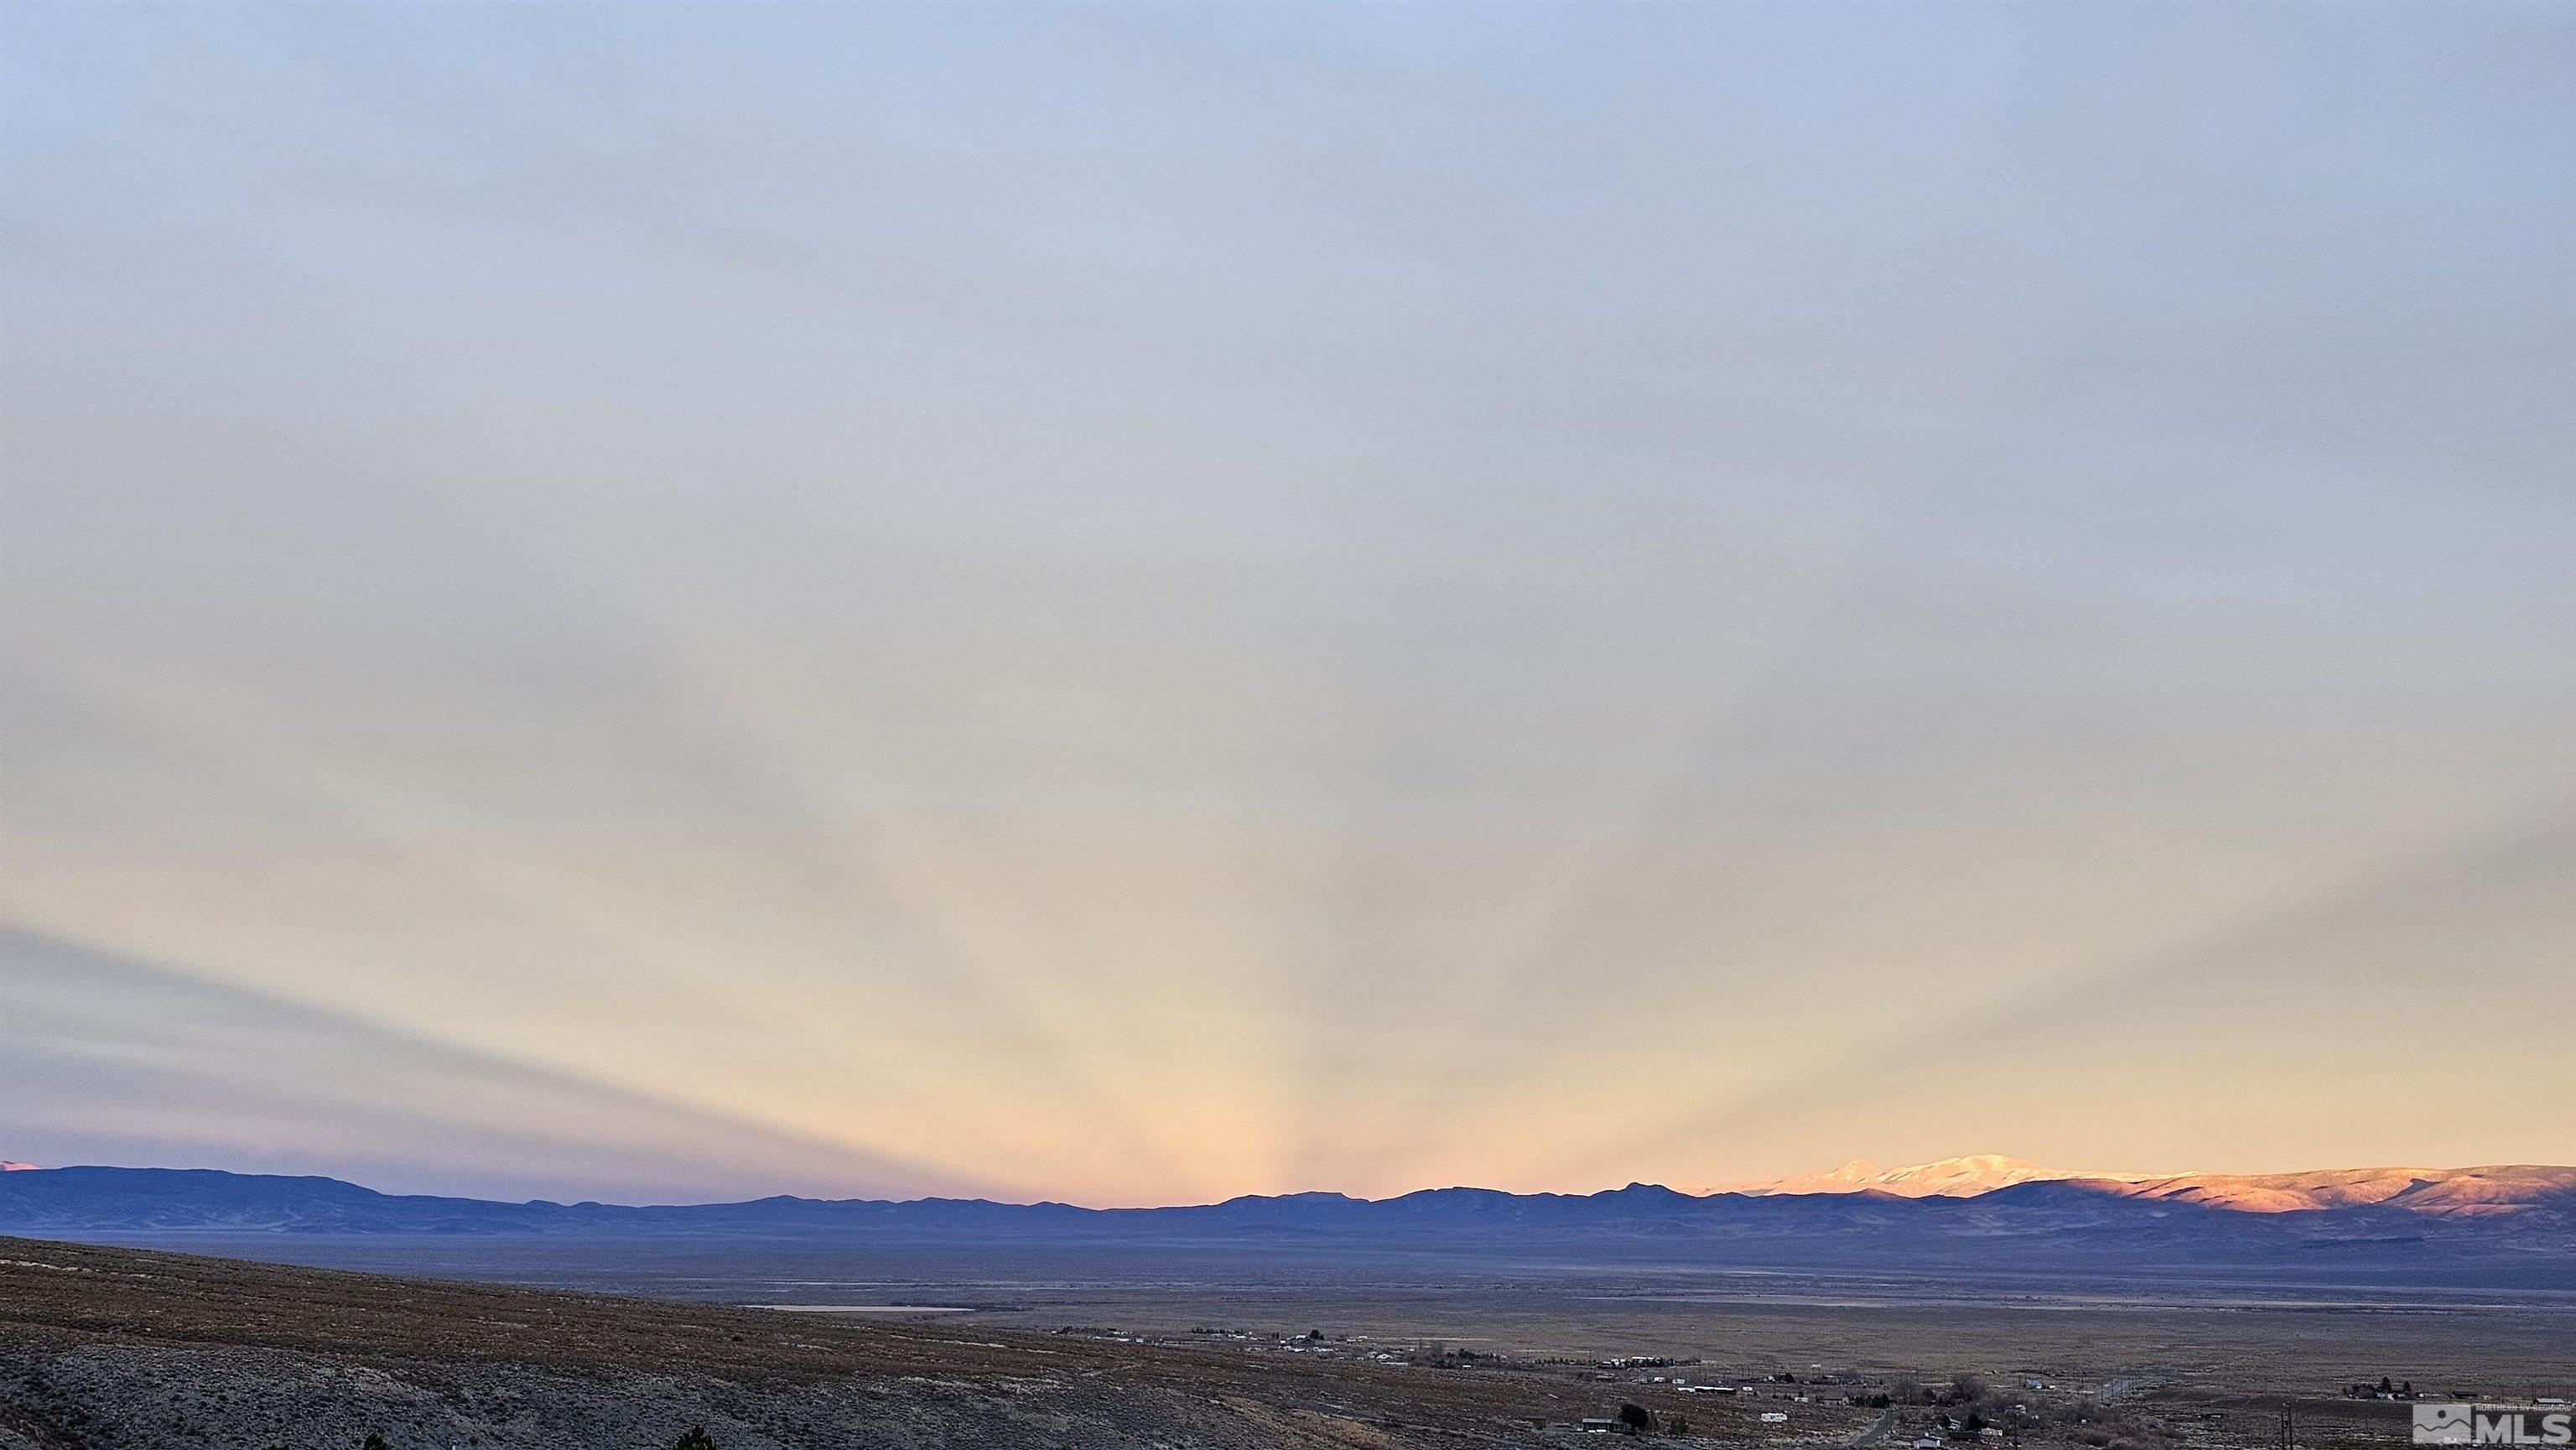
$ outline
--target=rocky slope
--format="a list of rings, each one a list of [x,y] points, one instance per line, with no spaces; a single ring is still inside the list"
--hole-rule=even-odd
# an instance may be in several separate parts
[[[1559,1371],[1452,1370],[1206,1348],[781,1313],[721,1306],[386,1277],[0,1238],[0,1447],[51,1450],[355,1449],[372,1432],[396,1450],[459,1446],[597,1450],[659,1450],[700,1425],[720,1450],[1038,1450],[1042,1447],[1183,1446],[1227,1450],[1527,1443],[1540,1423],[1562,1426],[1638,1398],[1663,1414],[1752,1421],[1752,1410],[1701,1406],[1663,1385],[1604,1388]]]

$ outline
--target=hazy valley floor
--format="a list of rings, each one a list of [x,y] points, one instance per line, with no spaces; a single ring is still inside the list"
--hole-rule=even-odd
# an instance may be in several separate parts
[[[1947,1279],[1469,1262],[1438,1256],[984,1248],[393,1241],[270,1236],[200,1246],[453,1277],[408,1279],[24,1240],[0,1242],[0,1446],[118,1450],[148,1446],[354,1448],[371,1429],[395,1446],[656,1447],[703,1423],[721,1447],[1505,1445],[1553,1443],[1630,1402],[1690,1427],[1662,1443],[1841,1444],[1876,1433],[1897,1444],[1956,1410],[1902,1404],[1887,1414],[1851,1399],[1974,1373],[2031,1412],[2014,1425],[2018,1445],[2247,1446],[2270,1443],[2282,1403],[2296,1404],[2308,1447],[2405,1444],[2404,1406],[2340,1398],[2342,1384],[2383,1374],[2499,1400],[2568,1393],[2576,1376],[2576,1313],[2559,1294],[2386,1285],[1961,1283]],[[784,1313],[743,1305],[942,1306],[963,1315]],[[1759,1396],[1686,1394],[1674,1382],[1760,1386]],[[553,1280],[556,1291],[459,1280]]]

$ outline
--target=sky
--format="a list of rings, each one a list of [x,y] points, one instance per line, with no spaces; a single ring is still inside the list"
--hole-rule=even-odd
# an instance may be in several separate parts
[[[19,0],[0,34],[0,1157],[338,1174],[388,1189],[620,1200],[959,1193],[1133,1205],[1294,1190],[1695,1188],[1837,1163],[2002,1151],[2081,1170],[2227,1171],[2576,1160],[2576,411],[2576,9],[2543,5],[88,5]]]

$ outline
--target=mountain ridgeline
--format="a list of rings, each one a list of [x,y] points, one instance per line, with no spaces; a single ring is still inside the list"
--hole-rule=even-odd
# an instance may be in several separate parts
[[[1179,1244],[1535,1252],[1574,1257],[1678,1257],[1700,1262],[1797,1263],[1922,1258],[1952,1262],[2410,1264],[2479,1260],[2548,1267],[2553,1280],[2576,1270],[2576,1168],[2511,1166],[2449,1170],[2356,1170],[2243,1178],[2040,1178],[1973,1193],[1911,1197],[1875,1191],[1689,1194],[1645,1183],[1583,1196],[1446,1187],[1375,1201],[1328,1193],[1244,1197],[1200,1206],[1105,1209],[953,1199],[825,1200],[783,1196],[731,1203],[637,1206],[385,1194],[335,1179],[150,1168],[74,1167],[0,1174],[0,1233],[168,1238],[205,1233],[380,1235],[555,1235],[648,1239],[756,1238],[1127,1245]]]

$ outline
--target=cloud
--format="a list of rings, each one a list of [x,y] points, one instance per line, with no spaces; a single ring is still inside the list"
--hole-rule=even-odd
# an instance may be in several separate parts
[[[692,1142],[671,1189],[974,1179],[1108,1203],[1285,1189],[1761,1176],[1863,1153],[1892,1162],[2000,1148],[2093,1165],[2160,1150],[2143,1028],[2198,1065],[2242,1048],[2223,1002],[2377,1042],[2384,994],[2421,960],[2481,1003],[2551,987],[2522,949],[2560,919],[2534,894],[2506,924],[2417,891],[2347,931],[2313,913],[2388,870],[2576,791],[2569,376],[2576,371],[2565,7],[1522,7],[1471,18],[1442,8],[334,7],[283,26],[251,8],[26,7],[0,56],[0,473],[1,917],[50,939],[45,1029],[16,1029],[61,1152],[366,1156],[369,1132],[475,1175],[486,1134],[572,1195],[658,1181],[647,1147]],[[2022,1122],[1913,1057],[1933,1037],[2097,1035],[2086,1002],[2142,1029],[2047,1057],[2096,1141],[1906,1143],[1940,1104]],[[2369,1102],[2378,1138],[2194,1109],[2207,1152],[2267,1168],[2329,1140],[2374,1157],[2439,1136],[2396,1071]],[[2274,1063],[2304,1103],[2370,1086],[2368,1062]],[[2545,1145],[2567,1115],[2525,1087],[2481,1121]],[[173,1001],[273,1049],[236,1062]],[[110,1004],[149,997],[152,1036],[120,1039]]]
[[[989,1193],[995,1186],[947,1168],[873,1154],[430,1041],[150,962],[138,961],[21,929],[0,929],[7,1012],[0,1019],[0,1076],[6,1076],[4,1131],[13,1157],[59,1166],[69,1156],[136,1163],[343,1175],[388,1191],[462,1192],[513,1198],[563,1195],[569,1186],[630,1201],[696,1201],[740,1192],[745,1184],[840,1197]],[[692,1071],[683,1059],[668,1065],[674,1079]]]

